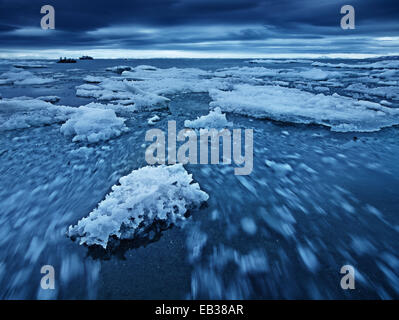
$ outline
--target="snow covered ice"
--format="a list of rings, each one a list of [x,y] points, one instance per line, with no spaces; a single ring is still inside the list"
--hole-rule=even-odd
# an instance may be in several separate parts
[[[79,61],[73,66],[42,60],[0,60],[0,242],[0,298],[63,298],[112,298],[285,299],[397,298],[399,222],[397,214],[399,159],[399,70],[396,57],[364,59],[184,59],[107,60]],[[176,121],[177,129],[253,129],[253,170],[249,176],[234,176],[234,167],[226,164],[193,164],[150,167],[145,161],[145,152],[149,144],[144,137],[149,129],[168,131],[168,121]],[[344,264],[354,264],[358,276],[358,291],[349,293],[339,288],[340,268]],[[59,285],[50,295],[39,288],[41,267],[44,263],[54,265]]]
[[[129,129],[124,125],[125,119],[116,116],[115,112],[112,110],[91,108],[82,106],[78,108],[76,112],[72,115],[70,119],[61,126],[60,130],[64,135],[73,136],[73,141],[86,141],[90,143],[95,143],[101,140],[107,140],[111,138],[119,136],[123,132],[125,132]]]
[[[4,99],[0,99],[0,131],[26,128],[62,122],[69,118],[69,115],[75,112],[75,109],[67,106],[56,106],[48,102],[43,101],[43,98],[34,99],[27,97],[18,97],[20,98]]]
[[[184,219],[187,211],[197,208],[208,199],[208,195],[202,191],[197,183],[193,183],[192,178],[180,163],[172,166],[146,167],[136,170],[119,180],[120,185],[113,186],[112,191],[87,217],[80,220],[76,226],[69,226],[68,236],[72,237],[78,237],[81,244],[92,245],[99,245],[106,248],[109,240],[113,236],[120,239],[134,239],[145,232],[156,223],[161,223],[164,228]]]
[[[399,124],[399,111],[394,109],[385,107],[373,102],[359,100],[334,94],[330,95],[309,93],[295,88],[288,88],[277,86],[255,86],[244,84],[246,85],[236,85],[232,91],[213,90],[209,93],[213,100],[210,105],[214,107],[219,107],[226,112],[232,112],[252,116],[258,118],[268,118],[276,120],[298,123],[315,123],[327,126],[336,131],[375,131],[385,127]]]

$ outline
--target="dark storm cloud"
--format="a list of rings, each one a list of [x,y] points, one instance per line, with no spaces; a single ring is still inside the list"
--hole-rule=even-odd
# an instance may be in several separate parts
[[[0,0],[0,50],[4,49],[77,48],[111,48],[124,49],[221,51],[252,52],[309,52],[313,53],[338,52],[377,52],[379,46],[373,39],[377,37],[399,37],[399,2],[395,0],[353,0],[349,1],[331,0],[304,0],[298,1],[276,0],[134,0],[130,1],[112,0],[83,1],[69,0]],[[56,31],[40,30],[40,7],[45,4],[53,5],[56,12]],[[341,17],[340,9],[343,4],[352,4],[356,10],[356,30],[342,30],[339,25]],[[392,49],[392,44],[383,43],[380,50]]]

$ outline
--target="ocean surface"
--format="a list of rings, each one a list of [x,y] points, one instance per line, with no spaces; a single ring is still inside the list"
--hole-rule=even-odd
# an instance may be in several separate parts
[[[145,134],[151,127],[166,130],[168,121],[176,120],[178,129],[184,128],[183,121],[208,114],[212,96],[200,90],[177,89],[173,92],[156,92],[170,100],[166,109],[144,110],[122,115],[129,130],[115,137],[94,143],[74,141],[59,130],[64,121],[30,121],[27,125],[5,126],[0,132],[0,298],[5,299],[389,299],[399,298],[399,131],[394,113],[368,132],[345,130],[338,132],[320,121],[294,121],[270,114],[260,117],[221,108],[236,128],[254,129],[254,160],[252,173],[247,176],[234,175],[234,165],[189,164],[184,167],[209,196],[207,203],[197,210],[193,210],[184,225],[171,227],[145,240],[122,241],[116,249],[106,250],[80,245],[66,236],[68,228],[87,216],[105,197],[120,178],[145,165]],[[327,96],[337,95],[369,102],[394,110],[399,107],[399,60],[392,58],[368,60],[334,60],[330,59],[261,61],[208,59],[94,60],[61,65],[48,60],[0,60],[0,126],[16,112],[24,119],[34,119],[35,110],[24,111],[23,97],[59,96],[55,105],[78,107],[97,101],[95,97],[78,97],[76,87],[85,84],[88,75],[105,79],[117,79],[127,74],[105,70],[117,66],[135,67],[145,65],[163,69],[200,69],[216,75],[220,79],[233,78],[233,85],[243,83],[253,86],[274,85],[293,90],[292,105],[301,104],[301,92]],[[341,267],[349,264],[355,268],[355,290],[341,289]],[[43,290],[40,284],[43,265],[52,265],[55,271],[55,290]],[[3,102],[17,97],[20,104],[18,111],[8,110]],[[155,115],[161,119],[152,126],[147,120]],[[89,147],[91,152],[75,152],[82,147]],[[171,78],[169,86],[178,83]]]

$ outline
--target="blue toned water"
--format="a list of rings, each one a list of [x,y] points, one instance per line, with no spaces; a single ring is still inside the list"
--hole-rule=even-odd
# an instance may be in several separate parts
[[[80,145],[60,133],[60,124],[0,132],[0,297],[4,299],[26,298],[173,299],[198,298],[247,299],[318,299],[399,298],[399,130],[395,126],[371,133],[337,133],[317,125],[297,125],[228,114],[227,118],[238,128],[254,128],[254,168],[250,176],[234,176],[233,166],[213,165],[185,165],[186,169],[210,196],[207,206],[194,212],[184,227],[174,227],[163,232],[150,241],[124,243],[112,253],[89,249],[72,241],[65,234],[68,227],[89,214],[122,176],[146,165],[143,146],[145,133],[150,127],[146,120],[157,113],[161,119],[155,127],[166,130],[168,120],[175,120],[182,129],[184,120],[207,114],[210,98],[207,93],[183,93],[170,96],[169,110],[135,113],[126,121],[130,131],[117,138],[89,146],[95,150],[87,155],[74,152]],[[51,64],[46,68],[28,70],[38,76],[57,76],[57,82],[44,85],[16,86],[0,85],[0,92],[3,98],[57,95],[62,99],[56,104],[72,106],[86,105],[94,99],[76,97],[75,87],[84,83],[83,78],[88,75],[112,77],[117,75],[104,70],[115,65],[136,66],[142,64],[163,68],[200,68],[206,70],[244,66],[255,67],[242,60],[104,60],[80,61],[76,64]],[[42,290],[40,285],[42,265],[53,265],[55,270],[55,290]],[[355,290],[342,290],[340,268],[351,264],[355,269]],[[347,68],[343,82],[345,86],[371,76],[372,71]],[[310,68],[309,64],[301,63],[267,64],[267,69]],[[278,172],[266,164],[266,160],[289,165],[292,171]],[[335,85],[329,94],[337,93],[358,97]],[[0,73],[8,71],[13,62],[0,63]],[[382,97],[362,95],[363,99],[378,102]],[[398,100],[385,98],[393,108],[398,107]],[[348,64],[359,64],[357,60],[342,60]],[[338,71],[327,66],[323,70]]]

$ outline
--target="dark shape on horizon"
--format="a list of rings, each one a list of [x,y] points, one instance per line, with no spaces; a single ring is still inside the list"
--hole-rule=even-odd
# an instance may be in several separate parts
[[[94,60],[94,58],[90,56],[83,56],[78,59],[82,60]]]
[[[69,58],[63,57],[65,58],[60,57],[60,59],[56,62],[59,63],[76,63],[76,60]]]

